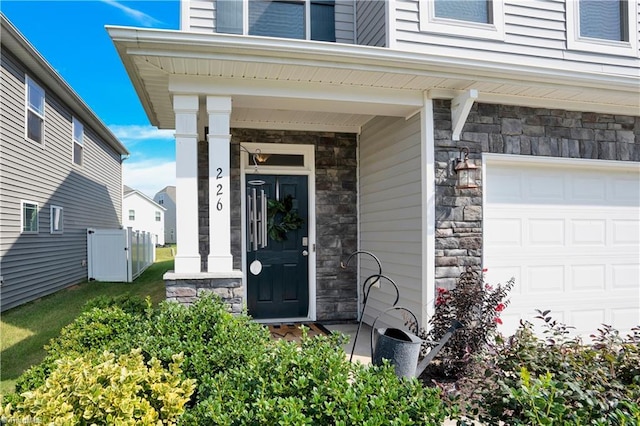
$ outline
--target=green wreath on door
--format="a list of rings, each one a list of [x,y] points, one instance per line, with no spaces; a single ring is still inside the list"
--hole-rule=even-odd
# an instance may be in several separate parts
[[[291,195],[287,195],[282,202],[276,199],[268,199],[267,224],[268,236],[275,241],[281,242],[287,240],[287,233],[290,231],[299,229],[303,226],[304,221],[293,208],[293,198]]]

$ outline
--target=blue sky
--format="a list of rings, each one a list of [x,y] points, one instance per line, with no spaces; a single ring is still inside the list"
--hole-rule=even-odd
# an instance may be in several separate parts
[[[127,147],[132,156],[124,162],[124,183],[143,192],[151,197],[166,185],[175,185],[175,145],[172,131],[159,131],[150,125],[116,50],[104,27],[108,25],[128,26],[167,29],[179,29],[179,0],[121,1],[109,0],[55,1],[1,0],[0,9],[25,37]]]

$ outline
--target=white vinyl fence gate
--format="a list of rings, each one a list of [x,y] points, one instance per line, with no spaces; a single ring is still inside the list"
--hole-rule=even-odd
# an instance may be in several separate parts
[[[149,266],[155,261],[155,247],[151,233],[142,231],[133,231],[131,227],[126,229],[87,229],[88,279],[92,280],[112,282],[131,282],[135,279]]]

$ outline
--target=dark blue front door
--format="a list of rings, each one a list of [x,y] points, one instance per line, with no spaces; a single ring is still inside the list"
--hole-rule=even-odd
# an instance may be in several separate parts
[[[289,207],[290,217],[296,217],[299,228],[284,232],[272,229],[268,238],[267,247],[253,251],[249,244],[247,255],[247,301],[249,314],[257,319],[307,317],[309,306],[308,251],[307,243],[308,231],[308,193],[307,176],[260,175],[246,175],[246,181],[261,180],[266,183],[260,189],[264,189],[268,199],[277,200]],[[262,264],[262,270],[256,276],[250,271],[250,266],[257,258]],[[279,214],[274,217],[274,223],[282,223],[283,215]]]

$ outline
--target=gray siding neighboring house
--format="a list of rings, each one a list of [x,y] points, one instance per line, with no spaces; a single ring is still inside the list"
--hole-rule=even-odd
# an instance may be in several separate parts
[[[122,176],[122,156],[128,154],[126,149],[91,110],[8,20],[0,14],[2,35],[0,113],[1,136],[0,141],[0,245],[1,307],[3,311],[86,280],[87,276],[87,251],[86,228],[121,228]],[[28,79],[44,91],[42,143],[36,142],[26,136],[26,96]],[[73,128],[83,129],[80,143],[74,143]]]
[[[164,216],[165,231],[164,240],[165,244],[175,244],[177,240],[176,225],[176,190],[175,186],[167,186],[154,195],[153,201],[157,203],[166,209]]]

